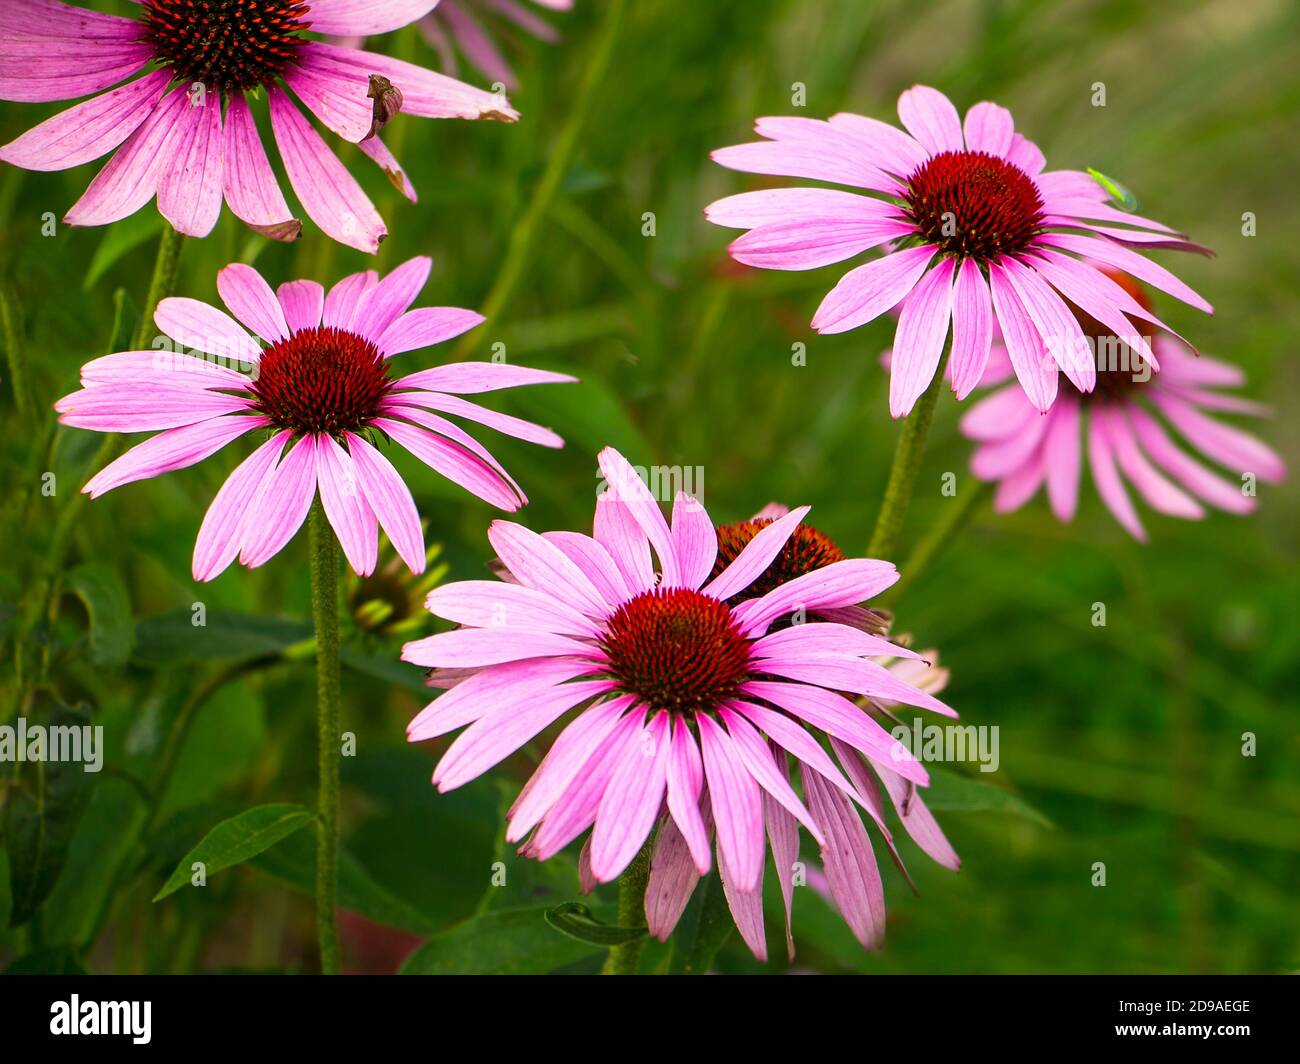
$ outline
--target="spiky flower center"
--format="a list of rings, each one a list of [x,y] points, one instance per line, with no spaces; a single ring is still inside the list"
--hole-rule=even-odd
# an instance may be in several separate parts
[[[727,604],[694,590],[654,588],[625,603],[610,618],[601,644],[607,658],[609,674],[624,692],[635,695],[652,708],[684,713],[707,711],[736,696],[749,670],[749,642],[741,635]]]
[[[1000,158],[984,152],[950,151],[931,157],[907,179],[906,201],[908,218],[916,224],[924,240],[948,254],[969,257],[981,263],[1025,251],[1042,229],[1043,203],[1035,183],[1024,171]]]
[[[258,362],[256,379],[248,387],[257,399],[257,409],[277,426],[303,433],[328,433],[336,436],[346,431],[359,432],[381,413],[381,402],[394,387],[383,358],[374,343],[358,335],[335,328],[317,327],[301,331],[265,349]]]
[[[297,0],[142,0],[142,17],[146,27],[144,39],[154,47],[156,61],[171,66],[177,79],[187,85],[198,82],[225,95],[271,85],[299,61],[299,52],[307,42],[298,34],[309,26],[308,4]]]
[[[844,559],[844,555],[830,538],[811,526],[800,524],[767,569],[751,585],[728,600],[729,605],[734,606],[745,600],[761,597],[790,580]],[[752,519],[717,527],[718,553],[710,580],[727,568],[758,533],[772,523],[772,519]]]

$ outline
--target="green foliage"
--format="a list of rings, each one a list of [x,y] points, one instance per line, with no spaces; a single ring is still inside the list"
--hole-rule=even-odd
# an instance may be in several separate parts
[[[996,99],[1057,167],[1102,174],[1112,196],[1216,249],[1217,259],[1152,253],[1217,306],[1211,318],[1157,296],[1155,311],[1205,352],[1243,367],[1249,395],[1281,415],[1247,423],[1296,466],[1300,267],[1290,175],[1300,169],[1296,5],[1201,0],[1185,5],[938,0],[754,0],[744,5],[635,0],[564,167],[549,167],[568,128],[608,4],[587,2],[552,18],[564,31],[558,46],[519,41],[520,124],[434,122],[400,114],[384,133],[421,195],[409,205],[377,169],[331,134],[391,231],[375,258],[330,243],[310,223],[295,245],[264,240],[225,212],[212,236],[185,242],[176,294],[216,301],[215,274],[230,261],[254,261],[273,285],[304,276],[324,282],[430,253],[435,271],[419,302],[494,311],[464,343],[401,355],[412,372],[456,357],[489,359],[500,342],[511,362],[571,373],[583,382],[483,396],[487,405],[550,425],[567,440],[559,452],[474,430],[531,497],[516,519],[535,529],[591,529],[596,450],[612,443],[634,462],[704,468],[703,499],[716,520],[740,520],[770,501],[813,504],[812,522],[852,554],[866,549],[897,434],[878,357],[894,336],[891,319],[839,337],[808,328],[818,302],[855,260],[799,274],[737,269],[724,252],[735,233],[708,224],[702,207],[724,195],[786,182],[721,169],[707,153],[751,138],[755,116],[855,112],[892,121],[898,92],[918,81],[939,86],[961,106]],[[1085,476],[1078,517],[1062,526],[1039,497],[1011,516],[983,509],[890,606],[917,647],[939,647],[962,723],[1001,728],[997,773],[935,769],[926,800],[963,859],[958,875],[933,865],[890,819],[916,895],[878,847],[890,918],[884,951],[866,955],[814,888],[794,892],[796,966],[825,972],[1288,971],[1299,958],[1296,703],[1300,656],[1295,482],[1261,488],[1257,514],[1186,522],[1144,511],[1151,544],[1136,546],[1114,524]],[[258,571],[233,567],[210,585],[191,581],[193,540],[214,493],[252,444],[244,440],[192,467],[87,500],[81,493],[104,437],[57,425],[52,408],[90,358],[129,348],[141,318],[161,222],[153,204],[109,228],[40,230],[46,211],[60,219],[95,174],[98,163],[47,174],[0,166],[0,285],[13,296],[5,325],[26,351],[29,413],[15,406],[10,366],[0,376],[0,724],[58,719],[104,725],[105,767],[5,765],[0,781],[0,963],[21,970],[310,970],[316,746],[305,534]],[[502,819],[552,733],[465,788],[439,795],[428,780],[446,741],[409,746],[403,728],[434,696],[422,672],[399,661],[401,642],[436,630],[416,609],[403,633],[343,631],[343,728],[357,743],[343,764],[340,906],[422,945],[408,971],[595,971],[606,951],[547,924],[548,911],[614,928],[611,888],[579,900],[575,847],[542,864],[519,856],[502,838]],[[753,972],[783,968],[781,906],[767,869],[770,963],[761,969],[733,932],[716,875],[702,880],[670,944],[648,943],[642,970]],[[491,509],[390,448],[454,580],[485,577]],[[252,870],[150,902],[204,834],[274,800],[294,809],[271,848],[238,858]],[[948,514],[943,474],[973,488],[959,405],[943,392],[895,562]],[[0,104],[0,144],[69,105]],[[411,27],[370,45],[430,65],[434,54]],[[53,532],[70,511],[65,557],[53,558]],[[374,943],[345,928],[345,957]],[[509,297],[488,306],[509,261]],[[521,219],[532,219],[526,254],[516,257]],[[120,0],[72,0],[123,15]],[[1108,886],[1090,885],[1093,863],[1106,863]],[[1106,627],[1090,623],[1093,602],[1108,606]],[[1091,105],[1095,81],[1108,86],[1106,107]],[[532,208],[550,170],[549,207]]]
[[[191,882],[195,864],[202,864],[208,875],[243,863],[265,851],[311,822],[313,818],[311,811],[299,806],[281,803],[260,806],[223,821],[214,827],[200,842],[183,857],[169,878],[154,896],[155,903]]]

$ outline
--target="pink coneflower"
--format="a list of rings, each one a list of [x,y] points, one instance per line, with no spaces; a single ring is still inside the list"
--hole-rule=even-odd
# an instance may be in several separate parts
[[[924,767],[865,710],[842,692],[883,704],[904,703],[955,716],[916,676],[904,678],[881,662],[898,660],[920,674],[929,671],[921,657],[872,632],[881,617],[858,607],[899,578],[890,562],[844,558],[825,537],[801,524],[808,507],[717,531],[699,502],[679,493],[669,525],[651,494],[622,456],[606,448],[599,463],[608,487],[597,503],[593,536],[567,532],[539,533],[499,520],[488,531],[505,580],[445,584],[428,595],[429,611],[463,627],[406,644],[403,659],[435,670],[433,681],[450,688],[412,721],[407,736],[417,742],[464,728],[440,760],[432,777],[440,791],[457,788],[500,762],[561,718],[574,713],[511,808],[507,836],[525,855],[546,860],[591,828],[581,867],[585,885],[616,879],[656,830],[646,914],[650,932],[664,939],[672,932],[700,877],[710,870],[715,839],[719,871],[737,927],[755,954],[765,958],[761,899],[766,829],[789,913],[800,823],[819,844],[838,904],[855,935],[868,947],[879,944],[884,928],[883,892],[872,849],[855,804],[863,807],[893,850],[877,778],[922,835],[934,831],[912,790],[929,782]],[[799,770],[802,798],[789,777],[791,755]],[[820,737],[827,737],[839,764],[822,748]]]
[[[750,230],[728,249],[736,260],[755,267],[801,271],[842,261],[879,246],[886,254],[848,272],[822,302],[811,323],[819,333],[845,333],[900,305],[890,392],[891,416],[905,416],[934,378],[952,323],[952,386],[961,399],[977,384],[987,361],[994,321],[1000,325],[1017,378],[1033,406],[1046,411],[1056,395],[1058,365],[1081,392],[1093,390],[1096,374],[1079,329],[1063,300],[1070,300],[1126,337],[1134,301],[1081,256],[1124,270],[1208,313],[1213,308],[1181,281],[1132,249],[1167,248],[1205,251],[1165,225],[1107,206],[1108,192],[1090,174],[1077,171],[1044,171],[1044,155],[1015,130],[1009,111],[988,101],[973,105],[962,122],[952,103],[933,87],[917,86],[901,94],[897,110],[907,133],[878,120],[842,112],[825,121],[794,117],[761,117],[755,129],[768,140],[719,149],[711,156],[720,164],[744,172],[806,178],[867,189],[873,196],[820,188],[771,189],[733,195],[709,205],[706,216],[716,224]]]
[[[492,23],[507,22],[532,37],[550,43],[558,41],[560,36],[553,26],[530,9],[529,3],[554,11],[572,10],[573,0],[441,0],[436,9],[419,23],[422,33],[438,53],[444,69],[453,76],[458,73],[457,51],[464,55],[469,64],[491,80],[513,90],[519,86],[513,69],[500,50],[491,31]]]
[[[1070,521],[1076,511],[1084,447],[1098,494],[1119,523],[1135,538],[1144,542],[1147,536],[1124,485],[1126,479],[1155,511],[1194,520],[1205,516],[1202,502],[1232,513],[1248,513],[1255,508],[1254,491],[1247,489],[1247,477],[1276,482],[1286,475],[1282,458],[1256,438],[1206,414],[1206,410],[1259,416],[1268,412],[1261,405],[1215,390],[1243,386],[1245,378],[1240,368],[1194,353],[1180,338],[1160,334],[1149,340],[1160,367],[1115,338],[1110,328],[1076,306],[1071,310],[1090,343],[1100,352],[1096,388],[1086,395],[1068,384],[1045,416],[1033,408],[1018,387],[1004,387],[978,402],[961,421],[963,433],[980,444],[972,457],[972,470],[980,479],[997,482],[995,508],[1002,513],[1019,508],[1045,486],[1052,511],[1060,521]],[[1001,340],[997,338],[983,384],[993,386],[1011,377],[1011,364]],[[1193,449],[1241,479],[1232,484],[1191,457],[1165,430],[1173,427]],[[1150,304],[1141,287],[1119,272],[1105,271],[1149,314]]]
[[[0,99],[29,102],[66,100],[99,93],[153,66],[147,74],[52,117],[0,149],[0,159],[29,170],[65,170],[119,149],[64,218],[72,226],[107,225],[144,207],[157,194],[159,212],[182,234],[205,237],[216,225],[223,197],[237,216],[262,234],[286,241],[296,238],[302,226],[287,205],[268,161],[247,98],[267,93],[273,134],[290,182],[306,214],[334,240],[373,253],[388,230],[369,199],[290,97],[291,91],[324,126],[362,149],[413,200],[414,191],[376,131],[399,110],[422,117],[515,120],[519,115],[500,97],[393,58],[306,38],[305,31],[333,35],[385,33],[424,16],[435,0],[144,0],[133,18],[88,11],[54,0],[5,0],[0,20]]]
[[[503,510],[513,511],[527,501],[521,489],[484,447],[444,415],[452,415],[543,446],[561,447],[562,440],[548,429],[479,406],[459,396],[530,384],[573,381],[570,376],[498,363],[450,363],[398,377],[389,372],[389,358],[454,338],[484,320],[477,312],[447,307],[408,309],[426,282],[432,261],[416,257],[381,279],[373,270],[347,277],[327,292],[313,280],[298,280],[273,290],[256,270],[232,264],[218,274],[218,291],[233,316],[193,298],[164,298],[154,318],[160,330],[178,344],[176,352],[158,350],[113,354],[88,362],[81,371],[82,388],[56,403],[63,424],[107,432],[158,431],[93,476],[83,489],[93,498],[118,486],[195,464],[242,436],[265,428],[270,437],[236,468],[216,495],[198,533],[193,562],[195,580],[212,580],[236,558],[251,568],[266,562],[290,541],[303,521],[317,493],[351,567],[363,577],[375,569],[380,526],[413,573],[424,570],[425,552],[420,519],[408,487],[374,442],[385,436],[448,479]],[[187,348],[217,356],[213,360],[184,353]]]

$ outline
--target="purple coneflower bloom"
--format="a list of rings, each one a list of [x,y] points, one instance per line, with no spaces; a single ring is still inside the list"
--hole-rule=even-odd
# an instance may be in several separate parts
[[[29,102],[65,100],[103,93],[54,116],[0,149],[0,159],[33,171],[65,170],[118,150],[65,217],[69,225],[101,226],[133,214],[157,195],[159,212],[181,233],[202,237],[215,227],[223,198],[237,217],[265,235],[284,240],[296,239],[302,226],[285,202],[250,109],[247,97],[267,93],[273,134],[290,182],[306,214],[334,240],[373,253],[388,231],[370,200],[290,97],[291,91],[325,127],[360,147],[411,200],[415,192],[376,132],[398,110],[424,117],[516,120],[518,115],[502,98],[397,59],[304,37],[304,31],[334,35],[383,33],[426,15],[436,0],[140,0],[133,18],[93,12],[53,0],[5,0],[0,21],[0,99]]]
[[[482,74],[512,90],[519,86],[514,70],[504,56],[483,20],[508,22],[533,37],[549,43],[557,42],[560,36],[553,26],[531,10],[528,3],[556,11],[572,10],[573,0],[441,0],[437,7],[419,23],[422,33],[438,53],[444,69],[454,76],[458,71],[457,50]]]
[[[1282,458],[1252,435],[1214,419],[1207,411],[1259,416],[1269,412],[1262,405],[1215,390],[1242,386],[1246,380],[1240,368],[1197,354],[1175,335],[1145,337],[1159,362],[1152,362],[1115,337],[1109,327],[1075,306],[1071,311],[1098,354],[1097,388],[1086,395],[1067,383],[1050,411],[1040,415],[1017,386],[1004,387],[975,404],[961,422],[963,434],[980,443],[972,457],[972,470],[979,479],[996,482],[995,508],[1001,513],[1018,509],[1045,486],[1051,509],[1060,521],[1071,521],[1077,506],[1084,451],[1099,495],[1119,523],[1136,539],[1146,541],[1146,533],[1125,487],[1125,479],[1154,510],[1177,518],[1198,519],[1206,514],[1201,502],[1238,515],[1253,511],[1256,500],[1243,479],[1232,484],[1194,459],[1166,430],[1172,426],[1192,449],[1236,475],[1275,483],[1286,475]],[[1001,339],[997,337],[982,385],[1001,385],[1013,370]],[[1104,271],[1149,314],[1150,304],[1141,287],[1120,272]]]
[[[525,855],[546,860],[591,828],[580,864],[585,886],[617,878],[657,828],[646,907],[648,926],[661,939],[671,934],[700,877],[710,871],[715,838],[719,872],[738,928],[755,955],[765,958],[761,895],[767,833],[789,916],[800,823],[817,840],[840,911],[864,946],[879,945],[884,931],[883,891],[872,848],[855,804],[865,810],[894,852],[878,779],[924,847],[955,868],[956,858],[913,791],[929,782],[924,766],[848,693],[877,704],[921,706],[952,717],[954,711],[925,690],[926,661],[883,636],[883,617],[859,605],[898,580],[890,562],[845,558],[826,537],[802,524],[807,507],[717,530],[697,500],[679,493],[668,524],[650,492],[621,455],[606,448],[599,463],[608,487],[597,502],[593,536],[569,532],[539,533],[499,520],[488,531],[502,568],[503,581],[465,581],[434,588],[426,603],[432,613],[463,627],[406,644],[403,659],[435,670],[432,682],[449,687],[408,726],[412,742],[461,730],[435,768],[433,782],[444,792],[476,778],[571,712],[575,712],[510,810],[507,836]],[[881,662],[896,660],[918,675],[902,675]],[[799,770],[802,798],[790,777],[790,756]],[[818,737],[827,736],[835,761]]]
[[[1171,273],[1133,250],[1159,248],[1205,251],[1166,226],[1107,205],[1108,192],[1091,175],[1078,171],[1045,171],[1042,151],[1015,130],[1010,112],[991,102],[976,103],[962,121],[950,100],[933,88],[918,85],[901,94],[897,110],[907,132],[871,118],[841,112],[824,121],[798,117],[760,117],[755,128],[767,140],[719,149],[711,156],[722,165],[745,172],[812,179],[864,189],[873,195],[818,188],[767,189],[730,196],[708,206],[706,216],[718,225],[751,230],[730,245],[731,256],[749,266],[798,271],[836,263],[880,246],[886,254],[848,272],[822,302],[811,324],[820,333],[841,333],[864,325],[897,305],[900,309],[890,387],[890,415],[904,417],[933,379],[952,325],[952,385],[960,400],[978,383],[987,360],[995,321],[1001,328],[1016,375],[1032,405],[1046,411],[1056,395],[1058,366],[1083,393],[1095,387],[1095,369],[1065,300],[1072,301],[1123,336],[1131,332],[1132,300],[1082,256],[1125,271],[1209,313],[1211,306]]]
[[[207,512],[196,541],[192,570],[196,581],[212,580],[236,558],[251,568],[266,562],[289,542],[304,520],[317,492],[351,567],[363,577],[375,570],[380,526],[413,573],[424,570],[425,552],[420,519],[408,487],[371,440],[386,436],[448,479],[503,510],[514,511],[528,500],[487,449],[444,415],[452,415],[540,445],[559,447],[563,441],[547,428],[478,406],[459,396],[530,384],[573,381],[569,376],[497,363],[455,362],[397,377],[389,371],[391,357],[446,341],[482,322],[481,314],[449,306],[408,309],[426,282],[432,261],[416,257],[381,278],[373,271],[348,276],[327,292],[314,280],[289,281],[274,292],[256,270],[237,263],[218,274],[218,290],[234,318],[214,306],[188,298],[163,299],[154,320],[178,348],[113,354],[88,362],[81,371],[82,388],[56,403],[63,424],[106,432],[157,431],[92,477],[83,490],[94,498],[115,487],[195,464],[238,438],[263,428],[271,434],[226,480]],[[217,357],[211,359],[184,353],[188,348]]]

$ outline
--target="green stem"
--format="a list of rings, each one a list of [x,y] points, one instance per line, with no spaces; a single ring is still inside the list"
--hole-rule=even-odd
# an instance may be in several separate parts
[[[645,927],[645,895],[650,873],[651,854],[653,838],[641,850],[620,877],[618,883],[618,927]],[[612,947],[602,969],[603,975],[635,975],[646,940],[644,936],[637,940]]]
[[[321,969],[324,974],[337,974],[339,970],[339,950],[336,912],[337,890],[340,728],[340,648],[338,594],[338,545],[318,498],[311,511],[310,526],[312,600],[317,649],[316,666],[319,740],[318,751],[319,787],[316,881],[316,910]]]
[[[945,350],[930,385],[917,402],[910,415],[905,419],[895,452],[881,506],[867,552],[869,558],[887,559],[894,551],[913,492],[938,396],[943,386],[948,355]]]
[[[25,420],[30,416],[33,407],[27,371],[27,362],[20,309],[12,286],[6,281],[0,281],[0,316],[10,373],[10,380],[16,411],[20,419]]]
[[[919,576],[969,522],[993,490],[990,482],[975,481],[973,485],[959,489],[956,498],[948,504],[940,517],[920,540],[900,568],[900,580],[886,592],[886,603],[898,600],[907,588],[911,587]]]
[[[568,169],[592,104],[604,82],[604,76],[613,52],[623,17],[626,0],[608,0],[604,25],[600,36],[595,44],[575,101],[569,109],[569,118],[549,152],[545,170],[525,211],[514,226],[502,267],[481,309],[486,320],[495,322],[509,302],[526,269],[541,221],[546,214]],[[453,349],[452,360],[461,361],[466,358],[477,341],[470,332]]]

